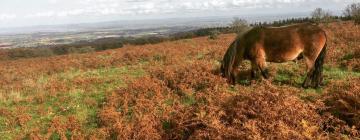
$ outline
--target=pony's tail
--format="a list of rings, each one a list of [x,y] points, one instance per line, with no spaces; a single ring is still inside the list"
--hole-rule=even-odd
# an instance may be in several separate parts
[[[313,77],[312,81],[315,88],[319,87],[323,80],[323,73],[322,75],[324,62],[325,61],[326,51],[327,44],[325,44],[315,62],[314,68],[315,68],[314,70]]]

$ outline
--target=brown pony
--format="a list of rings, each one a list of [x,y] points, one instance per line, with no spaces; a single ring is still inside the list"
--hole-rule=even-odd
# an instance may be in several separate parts
[[[307,76],[302,86],[305,88],[311,87],[318,88],[322,81],[322,69],[326,52],[326,45],[327,39],[325,31],[318,26],[310,23],[306,23],[304,24],[299,24],[281,27],[257,27],[253,28],[242,35],[237,37],[233,43],[231,44],[224,57],[221,69],[223,76],[227,78],[229,83],[235,84],[236,79],[235,73],[238,66],[240,65],[241,61],[246,59],[251,61],[252,65],[251,75],[254,78],[259,69],[264,78],[268,79],[268,71],[266,67],[266,62],[272,62],[281,63],[294,60],[300,57],[304,57],[307,69]]]

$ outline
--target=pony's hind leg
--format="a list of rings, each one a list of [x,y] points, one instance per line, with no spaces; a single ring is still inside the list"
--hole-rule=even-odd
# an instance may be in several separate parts
[[[303,88],[308,88],[311,84],[312,79],[314,72],[314,61],[310,59],[307,57],[305,57],[305,61],[307,72],[305,79],[302,85]]]
[[[307,74],[306,75],[305,79],[302,85],[303,88],[309,88],[311,84],[311,82],[313,75],[313,71],[315,70],[311,69],[313,70],[308,70]]]
[[[323,73],[322,75],[324,61],[326,53],[326,44],[325,44],[320,53],[316,59],[314,65],[314,73],[312,79],[312,86],[315,88],[319,88],[317,87],[321,86],[323,79]]]
[[[322,81],[322,73],[325,55],[326,53],[326,43],[323,48],[317,49],[317,50],[310,53],[305,53],[305,57],[304,55],[306,65],[307,67],[307,76],[303,84],[303,87],[306,88],[310,87],[311,85],[313,88],[317,88],[321,85]]]

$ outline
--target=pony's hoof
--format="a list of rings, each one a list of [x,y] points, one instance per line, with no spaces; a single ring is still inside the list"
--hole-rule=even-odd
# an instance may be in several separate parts
[[[304,89],[308,89],[309,87],[310,86],[306,84],[302,84],[302,86]]]
[[[235,85],[236,84],[234,80],[230,80],[227,82],[231,85]]]
[[[270,78],[267,74],[266,76],[263,77],[268,80]]]
[[[307,89],[309,89],[309,86],[302,86],[302,88]]]
[[[317,89],[322,87],[322,85],[320,84],[316,84],[312,86],[314,87],[312,88]]]

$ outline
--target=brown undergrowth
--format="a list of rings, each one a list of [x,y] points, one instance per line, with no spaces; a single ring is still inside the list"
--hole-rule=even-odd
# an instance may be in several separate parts
[[[264,138],[279,139],[316,139],[339,138],[344,135],[348,137],[355,137],[359,136],[357,126],[359,112],[357,98],[353,98],[355,89],[349,89],[342,91],[351,95],[344,94],[342,99],[331,93],[336,93],[341,94],[341,92],[336,92],[333,88],[326,92],[326,97],[323,102],[321,98],[313,102],[307,102],[297,97],[302,91],[295,87],[283,86],[275,86],[266,81],[257,83],[245,88],[240,86],[233,87],[222,84],[226,81],[217,77],[206,62],[202,62],[203,64],[196,63],[192,65],[180,67],[163,67],[159,69],[152,70],[152,76],[139,79],[129,83],[129,87],[117,91],[108,97],[107,103],[100,114],[100,118],[103,126],[108,130],[107,138],[128,139],[238,139],[260,139]],[[343,106],[333,105],[330,103],[336,103],[341,102]],[[352,117],[346,116],[340,116],[351,112]],[[342,115],[333,114],[341,110]]]

